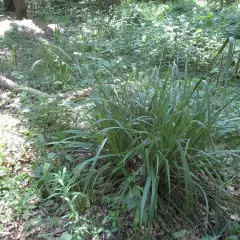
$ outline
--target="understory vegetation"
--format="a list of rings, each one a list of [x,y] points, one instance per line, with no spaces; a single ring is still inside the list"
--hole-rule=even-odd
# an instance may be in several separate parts
[[[240,1],[224,1],[184,0],[180,1],[94,0],[77,1],[71,0],[41,1],[27,0],[29,19],[15,21],[13,13],[4,11],[0,0],[0,239],[54,239],[67,240],[90,239],[171,239],[234,240],[240,238],[240,176],[239,172],[240,146]],[[17,88],[2,86],[1,77],[10,79],[21,86]],[[31,94],[31,88],[38,90],[37,95]]]

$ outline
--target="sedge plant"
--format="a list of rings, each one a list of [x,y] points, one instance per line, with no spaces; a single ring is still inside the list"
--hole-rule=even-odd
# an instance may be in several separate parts
[[[163,225],[165,220],[173,214],[179,214],[190,221],[198,215],[196,209],[200,210],[200,206],[204,206],[207,217],[210,209],[224,199],[221,180],[222,161],[217,156],[214,143],[215,124],[222,109],[214,105],[215,101],[210,100],[215,88],[208,85],[207,81],[192,79],[179,79],[174,68],[166,73],[165,77],[161,78],[159,73],[156,69],[152,77],[137,79],[137,75],[131,80],[117,86],[111,85],[99,84],[98,97],[93,99],[94,106],[90,112],[90,119],[93,135],[98,141],[102,141],[96,155],[81,162],[76,168],[72,181],[78,180],[84,184],[84,191],[89,192],[100,188],[102,193],[112,188],[119,199],[119,204],[123,203],[125,198],[135,189],[140,189],[142,195],[137,201],[134,208],[138,224],[145,224],[150,232],[153,221],[160,221]]]

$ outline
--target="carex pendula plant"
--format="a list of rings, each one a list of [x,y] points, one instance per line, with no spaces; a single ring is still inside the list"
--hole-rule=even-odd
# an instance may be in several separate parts
[[[136,74],[130,80],[117,85],[98,84],[98,97],[93,98],[93,107],[90,111],[89,119],[94,138],[101,143],[96,155],[83,161],[76,167],[73,181],[80,179],[84,186],[84,191],[89,192],[94,191],[103,193],[113,191],[119,199],[119,205],[123,204],[125,198],[130,196],[134,189],[139,189],[141,197],[135,200],[134,210],[137,217],[136,222],[141,225],[146,223],[149,231],[154,221],[164,222],[171,214],[179,214],[190,221],[197,216],[197,210],[201,209],[208,216],[210,207],[214,207],[218,202],[222,201],[224,193],[222,189],[221,176],[222,162],[216,155],[214,137],[216,131],[215,124],[222,109],[226,106],[215,108],[216,101],[211,101],[215,88],[211,86],[205,81],[197,79],[180,79],[176,70],[173,66],[162,78],[156,68],[152,76],[138,79]]]

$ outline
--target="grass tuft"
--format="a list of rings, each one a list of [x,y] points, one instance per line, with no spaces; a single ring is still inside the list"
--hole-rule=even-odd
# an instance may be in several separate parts
[[[211,101],[210,97],[213,96],[214,88],[209,86],[207,82],[198,79],[184,80],[176,78],[176,67],[167,72],[163,79],[156,68],[151,78],[147,77],[138,79],[137,75],[126,82],[118,85],[98,85],[98,98],[93,98],[94,106],[90,114],[93,130],[93,135],[101,144],[95,156],[80,163],[75,170],[73,182],[80,178],[84,185],[84,193],[99,190],[102,194],[115,191],[119,205],[124,205],[125,200],[131,196],[135,202],[133,209],[135,216],[135,223],[147,226],[149,231],[152,224],[160,219],[166,219],[173,214],[179,214],[190,221],[199,216],[198,212],[204,211],[207,216],[209,215],[209,208],[222,201],[224,193],[222,189],[221,172],[223,165],[221,159],[215,150],[214,139],[216,131],[215,124],[221,111],[215,107],[215,101]],[[137,188],[141,193],[138,199],[131,193]],[[104,182],[108,183],[104,188]]]

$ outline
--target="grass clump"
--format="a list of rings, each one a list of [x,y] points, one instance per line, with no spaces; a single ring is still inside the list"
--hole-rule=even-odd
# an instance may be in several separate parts
[[[89,194],[93,190],[101,188],[101,193],[114,192],[119,205],[123,206],[131,198],[130,210],[134,212],[134,224],[139,225],[145,224],[150,232],[152,223],[157,222],[167,230],[172,215],[176,214],[186,218],[190,222],[197,222],[203,210],[208,217],[210,207],[221,206],[224,196],[221,179],[221,170],[224,164],[215,150],[214,137],[216,131],[215,124],[222,109],[217,108],[210,99],[214,91],[214,87],[210,87],[207,82],[197,79],[178,79],[176,65],[162,77],[156,69],[151,77],[139,77],[135,75],[128,81],[117,86],[113,85],[99,85],[99,97],[94,99],[94,108],[90,115],[95,138],[102,143],[95,157],[85,160],[75,168],[75,174],[72,181],[80,178],[84,185],[84,191]]]

